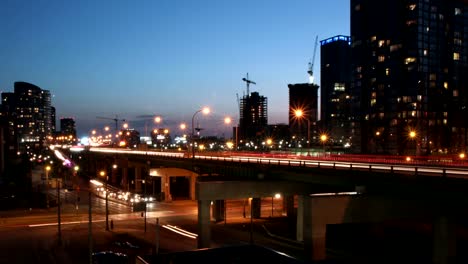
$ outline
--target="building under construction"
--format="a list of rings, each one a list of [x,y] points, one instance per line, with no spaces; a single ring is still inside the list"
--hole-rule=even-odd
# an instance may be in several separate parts
[[[258,146],[258,143],[265,139],[267,131],[268,118],[267,105],[267,97],[262,96],[257,92],[253,92],[249,95],[246,95],[242,97],[239,103],[240,110],[239,131],[239,143],[240,147],[245,145],[245,143],[252,142]]]

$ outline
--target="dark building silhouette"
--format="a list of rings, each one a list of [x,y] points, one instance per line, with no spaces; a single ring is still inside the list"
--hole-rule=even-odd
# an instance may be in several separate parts
[[[55,114],[55,110],[51,105],[51,96],[49,90],[44,90],[35,85],[24,82],[14,82],[14,93],[8,92],[2,94],[2,116],[6,118],[9,125],[8,136],[6,137],[15,138],[20,150],[27,146],[40,149],[48,138],[53,135],[55,123],[54,118]]]
[[[347,36],[336,36],[320,41],[321,47],[321,81],[320,98],[321,104],[320,121],[325,131],[334,144],[344,146],[350,143],[351,130],[350,109],[351,99],[349,92],[351,81],[351,38]]]
[[[61,135],[68,138],[73,138],[71,139],[76,140],[76,129],[75,120],[72,118],[61,118],[60,121],[60,129]]]
[[[245,143],[251,141],[257,144],[265,138],[267,128],[268,120],[267,101],[267,97],[262,96],[257,92],[253,92],[249,95],[246,95],[240,99],[240,110],[239,129],[238,134],[239,146],[245,145],[240,142]]]
[[[466,150],[467,141],[468,87],[467,79],[468,35],[468,16],[467,1],[455,0],[446,1],[436,0],[409,0],[405,1],[383,0],[351,0],[352,69],[353,81],[350,89],[353,105],[353,145],[359,152],[382,152],[394,154],[406,154],[453,153]]]
[[[298,84],[288,84],[289,92],[289,118],[290,136],[291,134],[293,144],[297,145],[296,142],[303,142],[305,148],[308,135],[310,132],[310,140],[314,142],[316,132],[317,116],[317,104],[318,100],[317,98],[318,94],[317,93],[319,86],[311,83],[302,83]],[[297,111],[302,111],[302,116],[300,117],[296,116]],[[308,129],[309,123],[310,125],[309,132]]]

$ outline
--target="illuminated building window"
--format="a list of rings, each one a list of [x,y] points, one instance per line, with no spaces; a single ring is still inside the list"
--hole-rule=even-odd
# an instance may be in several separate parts
[[[380,40],[378,43],[379,48],[380,47],[384,46],[385,42],[384,40]]]
[[[405,64],[407,64],[412,63],[416,61],[416,58],[414,57],[407,57],[405,60]]]
[[[378,36],[372,36],[371,39],[371,41],[376,41],[377,37]]]
[[[335,83],[334,86],[334,90],[337,91],[345,91],[345,84],[343,83]]]
[[[388,68],[386,68],[385,72],[387,77],[388,76],[390,75],[390,69]]]
[[[412,4],[408,6],[408,9],[412,11],[416,9],[416,4]]]
[[[458,90],[453,90],[453,97],[458,97],[459,93],[458,94]]]
[[[454,14],[455,12],[455,15],[461,15],[462,13],[461,8],[455,8],[454,12],[455,10]]]
[[[428,50],[426,49],[424,49],[423,54],[425,56],[429,55],[428,54]]]
[[[460,54],[458,52],[454,52],[453,55],[453,60],[457,60],[456,61],[460,60]]]
[[[457,45],[461,46],[462,44],[462,39],[458,38],[454,38],[454,44]]]
[[[448,89],[448,82],[444,82],[443,86],[444,86],[445,89]]]
[[[437,75],[435,73],[431,73],[429,76],[429,80],[431,81],[435,81],[437,79]]]
[[[378,62],[384,62],[385,60],[385,56],[381,55],[379,55],[378,58]]]
[[[374,106],[376,103],[377,102],[376,99],[371,99],[370,104],[372,106]]]

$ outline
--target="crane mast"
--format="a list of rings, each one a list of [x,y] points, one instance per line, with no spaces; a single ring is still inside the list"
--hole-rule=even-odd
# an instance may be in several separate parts
[[[309,74],[309,82],[311,85],[314,81],[313,70],[315,59],[317,46],[318,44],[318,36],[316,36],[315,41],[314,47],[313,56],[312,60],[310,61],[308,65],[308,69],[307,73]]]
[[[250,80],[248,76],[248,72],[245,79],[244,77],[242,80],[246,82],[247,94],[246,96],[248,97],[250,96],[249,89],[249,85],[252,84],[256,84],[256,83]]]
[[[95,118],[101,119],[112,120],[115,122],[115,131],[117,134],[118,128],[118,123],[119,121],[126,122],[126,120],[124,119],[118,119],[117,115],[115,118],[103,117],[99,117],[99,116]]]

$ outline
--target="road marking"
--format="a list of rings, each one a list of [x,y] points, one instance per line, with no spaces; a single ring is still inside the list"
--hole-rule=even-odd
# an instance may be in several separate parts
[[[39,224],[28,225],[28,227],[36,227],[53,226],[58,225],[58,223],[56,221],[55,223],[51,223]],[[76,224],[87,223],[90,221],[72,221],[68,222],[61,222],[61,225]],[[99,222],[103,222],[106,220],[94,220],[91,222],[95,223]]]

